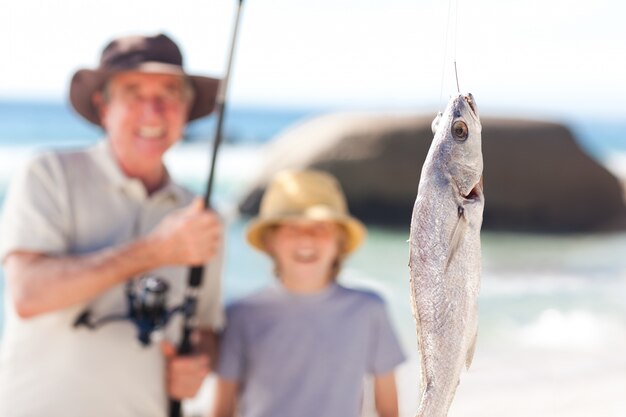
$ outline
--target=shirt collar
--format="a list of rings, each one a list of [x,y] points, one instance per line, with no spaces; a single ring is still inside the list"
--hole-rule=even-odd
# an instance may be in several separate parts
[[[101,139],[91,150],[94,161],[98,164],[113,186],[118,189],[133,196],[136,196],[142,199],[161,199],[172,198],[178,202],[184,202],[186,197],[184,190],[174,182],[166,168],[166,180],[164,185],[149,197],[142,182],[135,178],[128,177],[121,169],[113,153],[110,143],[108,139]]]
[[[281,297],[300,302],[313,302],[322,301],[334,295],[339,290],[339,285],[336,281],[332,281],[325,287],[317,291],[310,293],[295,293],[286,288],[280,280],[277,280],[272,287]]]

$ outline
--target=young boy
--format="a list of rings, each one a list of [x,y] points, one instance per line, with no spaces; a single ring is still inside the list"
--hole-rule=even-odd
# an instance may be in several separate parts
[[[348,213],[345,198],[337,181],[331,175],[318,171],[284,171],[274,178],[263,197],[259,216],[253,220],[247,231],[247,242],[273,258],[278,282],[231,305],[227,312],[227,326],[221,341],[214,417],[357,417],[361,415],[364,376],[373,375],[376,408],[380,417],[397,417],[398,413],[394,368],[405,359],[387,316],[382,298],[370,292],[346,288],[336,283],[342,260],[361,244],[366,234],[365,227]]]

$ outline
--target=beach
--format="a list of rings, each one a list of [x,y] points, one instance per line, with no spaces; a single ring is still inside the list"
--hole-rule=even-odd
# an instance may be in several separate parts
[[[465,377],[459,388],[449,416],[487,417],[504,416],[516,417],[529,416],[579,417],[596,416],[614,417],[623,416],[626,409],[626,361],[623,354],[624,350],[607,348],[591,352],[573,352],[569,350],[551,350],[531,349],[514,351],[510,350],[483,353],[477,356],[473,369]]]

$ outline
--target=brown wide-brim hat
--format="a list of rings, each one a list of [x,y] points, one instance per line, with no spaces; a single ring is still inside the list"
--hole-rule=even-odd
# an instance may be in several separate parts
[[[78,69],[71,79],[69,99],[72,105],[79,114],[92,123],[101,126],[100,118],[92,99],[94,92],[101,90],[108,79],[120,72],[134,71],[159,74],[171,74],[184,76],[188,78],[194,90],[194,99],[188,114],[188,122],[210,114],[214,110],[220,79],[187,74],[183,67],[183,58],[179,48],[174,41],[164,34],[160,34],[153,36],[131,36],[119,38],[112,41],[104,48],[101,57],[99,67],[95,69]]]
[[[287,222],[298,221],[328,221],[335,222],[343,226],[346,232],[346,240],[342,255],[349,254],[358,248],[366,237],[366,228],[361,222],[349,214],[346,200],[339,183],[333,176],[325,172],[313,170],[286,170],[277,174],[267,188],[263,196],[258,217],[254,218],[247,229],[246,238],[249,244],[259,250],[266,252],[264,236],[268,228]]]

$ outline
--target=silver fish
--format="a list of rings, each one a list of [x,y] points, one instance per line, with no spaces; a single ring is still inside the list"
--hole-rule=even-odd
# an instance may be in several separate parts
[[[473,95],[459,95],[451,99],[444,113],[433,121],[434,138],[423,166],[412,217],[410,236],[410,279],[412,310],[416,322],[418,346],[421,354],[421,401],[416,417],[445,417],[453,400],[463,366],[469,368],[473,357],[477,333],[478,320],[477,301],[480,287],[481,265],[480,233],[484,203],[482,180],[481,124]]]

